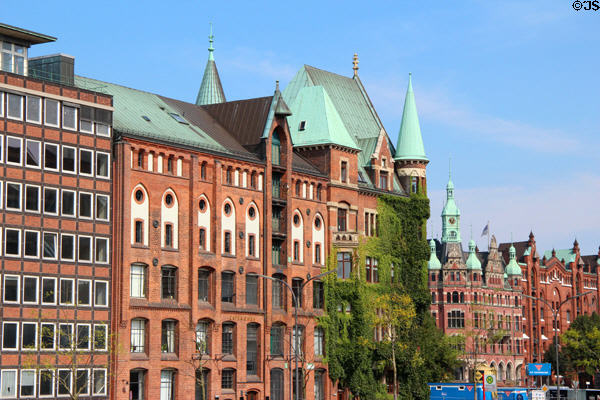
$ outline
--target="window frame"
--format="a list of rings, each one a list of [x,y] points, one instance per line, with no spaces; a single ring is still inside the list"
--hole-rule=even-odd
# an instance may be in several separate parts
[[[58,299],[59,305],[72,306],[76,305],[75,304],[75,283],[74,285],[75,279],[73,278],[60,278],[59,281],[59,294]],[[70,303],[67,299],[67,301],[63,301],[63,282],[71,282],[71,290]]]
[[[72,174],[76,174],[78,170],[78,152],[76,147],[68,146],[63,145],[62,148],[60,160],[61,160],[60,165],[61,163],[61,170],[63,173]],[[65,150],[73,151],[73,170],[67,169],[65,169]]]
[[[40,243],[41,245],[40,236],[40,231],[30,230],[24,230],[23,237],[23,256],[24,258],[33,259],[39,259],[40,257]],[[28,234],[35,234],[36,238],[36,254],[32,255],[28,255],[27,253],[27,249],[28,237],[27,239]]]
[[[42,98],[37,96],[27,95],[25,100],[26,102],[26,107],[25,118],[26,122],[30,123],[41,124],[42,122]],[[36,119],[30,118],[30,100],[37,100],[38,111],[37,116],[37,121]]]
[[[103,194],[97,193],[95,195],[94,213],[92,214],[94,215],[96,220],[101,221],[109,221],[110,219],[110,197],[111,196]],[[100,198],[104,198],[106,201],[106,217],[102,218],[98,216],[98,211],[100,207],[98,207],[98,202]]]
[[[24,96],[19,94],[14,93],[6,92],[6,118],[9,119],[23,121],[24,117]],[[11,100],[12,96],[20,98],[19,99],[19,116],[11,115]]]
[[[4,231],[4,256],[7,257],[21,257],[22,253],[22,233],[21,229],[18,229],[6,227]],[[11,232],[17,232],[18,241],[17,250],[18,248],[18,253],[16,254],[12,253],[8,253],[6,249],[8,244],[7,237],[8,237],[7,233],[10,231]]]
[[[23,207],[23,184],[18,182],[14,182],[6,181],[5,184],[4,198],[5,202],[4,206],[5,210],[12,211],[22,211]],[[18,203],[19,203],[18,207],[13,207],[8,205],[9,198],[8,195],[8,189],[9,185],[14,185],[15,188],[18,188],[18,199],[19,197]]]
[[[53,232],[43,231],[42,234],[42,259],[49,260],[58,260],[59,243],[58,242],[58,234],[57,232]],[[45,253],[46,237],[54,238],[54,256],[46,256]]]
[[[132,263],[130,266],[130,297],[137,298],[147,298],[147,292],[146,288],[147,284],[147,265],[142,263]],[[140,277],[141,296],[134,295],[133,285],[134,281],[134,277]],[[135,275],[133,269],[135,268],[133,267],[141,269],[142,273],[141,274],[135,273]]]
[[[161,268],[161,300],[178,300],[178,278],[179,272],[177,267],[170,265],[163,265]],[[164,281],[167,280],[167,282]],[[164,284],[167,283],[167,285]]]
[[[108,351],[108,342],[109,338],[108,331],[108,324],[93,324],[91,335],[91,349],[94,351]],[[97,346],[98,342],[97,337],[97,333],[103,330],[104,332],[103,340],[104,346],[102,347]]]
[[[92,371],[91,388],[92,386],[91,394],[92,396],[105,395],[107,394],[107,369],[103,368],[93,368]],[[102,372],[103,376],[103,383],[102,387],[104,389],[100,392],[96,391],[96,373],[98,372]]]
[[[18,166],[22,166],[24,161],[24,157],[23,155],[24,151],[23,142],[23,138],[12,136],[8,136],[7,134],[6,139],[5,149],[6,153],[5,162],[8,165]],[[19,143],[19,161],[17,162],[13,161],[9,161],[9,141],[10,141],[13,140]]]
[[[60,146],[59,144],[45,142],[44,145],[44,152],[43,169],[46,170],[54,172],[58,172],[60,170],[61,158],[60,153],[61,155]],[[55,167],[49,166],[46,165],[47,157],[47,149],[54,147],[56,152],[56,165]]]
[[[57,384],[56,391],[56,397],[69,397],[72,392],[73,388],[73,375],[70,369],[61,368],[56,370],[56,374],[55,375]],[[60,377],[61,372],[65,372],[66,370],[69,381],[69,385],[67,388],[63,383],[65,379]],[[60,393],[61,386],[63,386],[67,389],[68,393]]]
[[[89,149],[79,148],[79,159],[78,170],[80,175],[85,176],[91,177],[93,176],[95,171],[94,168],[94,151]],[[90,171],[89,173],[85,172],[82,172],[82,168],[81,163],[83,158],[82,155],[84,153],[89,153],[90,155]]]
[[[85,323],[81,324],[79,322],[76,326],[76,331],[75,335],[76,339],[75,346],[75,350],[89,351],[91,350],[93,338],[92,333],[92,327],[90,323]],[[79,345],[85,342],[80,341],[80,330],[87,329],[87,340],[85,343],[88,345],[84,347]]]
[[[93,247],[93,238],[92,236],[84,235],[78,235],[77,238],[77,261],[83,263],[92,263],[93,261],[94,256]],[[82,240],[89,240],[89,258],[85,259],[86,258],[82,258],[82,252],[81,250]]]
[[[77,192],[73,190],[65,189],[61,189],[61,202],[60,207],[61,215],[63,216],[72,217],[76,217],[77,213]],[[64,205],[70,203],[71,203],[73,212],[70,214],[65,212],[64,209]],[[72,194],[72,202],[69,202],[65,201],[64,193],[68,193]]]
[[[24,203],[23,207],[25,212],[37,213],[41,213],[42,209],[41,204],[42,203],[41,199],[42,187],[38,185],[25,184],[24,197]],[[29,209],[27,200],[29,196],[28,195],[28,189],[36,189],[37,191],[37,209]]]
[[[19,398],[31,398],[36,396],[37,390],[37,373],[35,369],[22,369],[21,371],[20,369],[19,390]],[[23,388],[23,377],[24,373],[33,373],[33,393],[30,395],[24,395],[22,394]]]
[[[63,103],[62,106],[62,119],[61,124],[63,129],[74,131],[77,131],[78,129],[79,112],[78,107],[76,107]],[[67,125],[65,121],[67,121],[66,114],[67,109],[70,109],[74,110],[73,121],[73,125]]]
[[[42,165],[42,156],[41,152],[42,146],[41,142],[37,140],[27,139],[25,140],[24,155],[25,153],[24,161],[25,167],[29,168],[40,169],[41,169]],[[28,163],[29,145],[30,143],[35,144],[37,144],[37,151],[38,165]]]
[[[108,281],[100,280],[95,280],[94,283],[94,306],[97,307],[109,307],[110,300],[109,299],[109,283]],[[105,304],[99,303],[95,300],[97,300],[98,287],[104,285],[105,287],[104,294],[105,292]]]
[[[102,264],[108,264],[110,259],[110,252],[109,254],[110,248],[109,239],[104,237],[95,237],[94,242],[94,247],[93,251],[94,255],[94,262]],[[105,248],[105,258],[100,260],[98,251],[103,247]],[[100,243],[104,243],[104,245],[100,247]]]
[[[146,353],[147,345],[146,335],[147,333],[147,320],[141,317],[131,319],[130,326],[130,353]],[[141,322],[141,329],[137,326],[134,330],[134,321],[137,325]],[[141,339],[141,346],[138,341],[134,345],[134,339]],[[138,350],[137,347],[141,347],[141,351],[133,351]],[[136,333],[134,336],[134,332]]]
[[[110,157],[110,153],[98,151],[96,151],[95,162],[96,169],[94,171],[96,177],[102,179],[110,179],[111,167]],[[100,164],[97,159],[102,156],[106,156],[107,174],[105,175],[99,174],[97,169]]]
[[[92,300],[91,295],[92,297],[92,280],[88,279],[77,279],[76,292],[76,305],[79,307],[91,307]],[[80,283],[85,285],[87,283],[88,287],[87,292],[88,299],[87,303],[84,303],[80,301],[80,291],[81,293]]]
[[[48,98],[44,98],[44,125],[45,125],[58,128],[60,125],[61,120],[60,119],[60,112],[61,106],[60,101]],[[56,123],[49,122],[48,119],[50,115],[49,113],[49,109],[48,104],[51,103],[56,103]]]
[[[10,373],[14,373],[14,384],[13,386],[15,390],[14,391],[14,396],[8,397],[3,396],[1,392],[0,393],[0,397],[5,398],[17,398],[18,388],[17,384],[18,376],[19,374],[17,369],[3,369],[1,370],[0,371],[0,382],[4,383],[5,379],[4,375]]]
[[[53,397],[55,393],[56,374],[54,370],[50,369],[43,369],[45,370],[40,369],[38,374],[39,380],[38,390],[38,394],[40,398]],[[50,394],[42,394],[41,391],[41,386],[42,378],[43,374],[45,376],[49,376],[49,381],[51,385],[51,387]]]
[[[20,347],[21,351],[25,351],[28,352],[33,351],[37,351],[38,347],[38,324],[37,322],[33,322],[25,321],[26,322],[22,322],[20,339]],[[33,347],[25,347],[24,342],[23,344],[25,327],[26,325],[29,326],[33,326],[34,330]]]
[[[54,187],[43,186],[43,203],[42,205],[43,213],[49,215],[57,216],[59,213],[60,206],[59,201],[59,189]],[[46,203],[47,197],[46,193],[52,193],[50,192],[54,192],[54,199],[55,211],[47,211],[46,208]]]
[[[78,218],[89,220],[93,219],[95,214],[94,213],[94,197],[93,193],[89,192],[78,191],[77,201],[78,205],[77,210],[77,214]],[[86,196],[86,198],[89,198],[89,204],[90,210],[89,215],[82,215],[82,206],[83,202],[81,197]]]
[[[78,244],[76,240],[76,236],[74,234],[62,233],[61,236],[61,252],[60,257],[61,261],[75,261],[76,257],[76,252],[77,246]],[[72,240],[72,251],[71,258],[68,258],[64,256],[63,249],[65,247],[63,244],[63,238],[64,238],[69,236]]]
[[[25,275],[27,276],[23,276],[23,280],[21,288],[22,288],[21,292],[21,296],[22,304],[38,304],[39,302],[39,293],[40,289],[39,284],[39,277],[35,276],[31,276]],[[26,279],[30,279],[35,281],[35,287],[34,292],[35,300],[26,301],[25,298],[25,291],[26,285],[25,283]]]
[[[3,321],[2,324],[2,344],[1,342],[2,351],[18,351],[20,346],[19,347],[20,341],[20,325],[18,321]],[[14,347],[5,347],[6,327],[8,325],[15,326],[15,338]]]
[[[57,333],[56,324],[52,322],[42,322],[40,323],[39,346],[39,350],[42,351],[55,351],[56,349],[56,335]],[[52,326],[52,347],[44,347],[43,342],[44,344],[44,334],[45,330],[44,326]]]
[[[41,294],[40,303],[43,305],[55,305],[57,304],[58,296],[58,278],[54,277],[42,277],[41,282]],[[53,281],[54,283],[53,298],[55,299],[51,302],[48,302],[44,300],[44,281]]]

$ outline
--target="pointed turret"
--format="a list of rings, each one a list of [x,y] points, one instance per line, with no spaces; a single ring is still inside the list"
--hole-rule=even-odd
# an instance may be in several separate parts
[[[417,111],[412,84],[411,74],[409,74],[409,79],[402,118],[394,160],[401,160],[422,161],[427,162],[429,161],[425,153]]]
[[[216,65],[213,54],[214,50],[213,44],[214,38],[212,31],[212,23],[209,38],[209,55],[201,85],[196,100],[196,105],[208,105],[226,102],[225,97]]]
[[[520,276],[522,275],[522,271],[520,266],[517,264],[516,259],[516,252],[515,248],[511,243],[511,247],[509,249],[509,262],[506,267],[505,272],[507,275],[511,276],[515,275]]]
[[[460,212],[454,200],[454,185],[450,175],[446,189],[447,193],[447,198],[446,203],[442,212],[442,242],[446,243],[449,242],[454,242],[461,243],[460,230]]]
[[[441,263],[437,257],[436,252],[436,245],[435,241],[431,238],[429,245],[430,243],[430,248],[431,252],[430,257],[428,264],[428,269],[431,270],[437,270],[441,269]]]
[[[470,240],[469,245],[469,253],[470,253],[466,262],[467,269],[470,270],[480,270],[482,269],[480,261],[476,255],[476,245],[474,240]]]

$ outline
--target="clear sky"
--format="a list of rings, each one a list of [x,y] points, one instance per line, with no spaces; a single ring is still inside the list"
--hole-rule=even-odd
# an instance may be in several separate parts
[[[2,22],[58,37],[57,43],[33,46],[30,56],[62,52],[76,57],[76,73],[188,101],[194,101],[207,57],[208,22],[214,23],[216,61],[228,100],[272,95],[276,79],[284,87],[303,63],[350,76],[354,51],[360,55],[360,76],[393,142],[397,137],[409,71],[413,73],[413,83],[426,150],[429,157],[428,180],[432,209],[429,231],[439,236],[441,225],[440,217],[450,156],[457,201],[462,213],[463,240],[469,240],[471,227],[480,248],[485,248],[486,239],[478,237],[488,220],[499,241],[526,240],[530,230],[535,233],[539,250],[570,247],[576,237],[585,254],[596,254],[599,244],[600,210],[599,131],[600,87],[600,11],[574,11],[571,0],[549,1],[297,1],[293,2],[229,1],[92,1],[41,2],[2,1]]]

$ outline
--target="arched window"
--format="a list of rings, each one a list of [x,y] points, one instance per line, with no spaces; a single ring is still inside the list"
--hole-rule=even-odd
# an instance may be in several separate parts
[[[457,293],[456,291],[452,293],[452,303],[459,303],[459,296],[458,291]]]
[[[285,309],[286,305],[286,291],[287,289],[284,284],[278,281],[272,281],[272,307],[275,309]],[[273,277],[281,280],[286,282],[286,276],[281,274],[274,274]]]
[[[177,353],[177,331],[177,321],[172,319],[166,319],[162,321],[161,338],[161,349],[163,353]]]
[[[203,368],[196,370],[195,400],[208,400],[209,387],[210,383],[210,370],[205,367],[201,367]]]
[[[284,377],[283,370],[279,368],[275,368],[270,370],[270,400],[284,400]]]
[[[300,180],[296,180],[295,187],[295,194],[298,198],[300,196],[301,190],[301,184]]]
[[[200,170],[201,179],[203,180],[207,180],[207,162],[203,161],[205,162],[202,162]]]
[[[274,131],[272,135],[272,157],[271,157],[273,166],[274,165],[280,165],[281,159],[281,144],[278,132]]]
[[[431,301],[434,305],[436,301],[436,296],[435,292],[432,292],[431,295]]]
[[[145,348],[146,338],[146,320],[142,318],[136,318],[131,320],[130,351],[133,353],[142,353],[146,352],[146,346]]]
[[[270,354],[273,356],[279,356],[283,357],[284,353],[284,345],[285,325],[281,323],[277,322],[271,326],[270,343]]]
[[[451,303],[451,293],[448,292],[447,295],[447,303]]]
[[[462,291],[460,294],[460,303],[464,303],[465,301],[464,293]]]
[[[211,354],[210,348],[211,342],[210,331],[211,333],[211,321],[207,319],[203,319],[198,322],[196,326],[196,352],[202,354]]]
[[[173,400],[175,392],[175,370],[171,369],[165,369],[161,370],[160,393],[160,400]]]
[[[316,199],[320,201],[322,200],[322,185],[320,184],[318,184],[316,190]]]

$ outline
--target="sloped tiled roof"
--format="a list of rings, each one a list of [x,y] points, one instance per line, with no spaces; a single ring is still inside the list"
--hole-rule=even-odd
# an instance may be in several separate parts
[[[505,264],[509,264],[509,251],[511,244],[514,245],[516,253],[516,261],[523,261],[523,256],[526,251],[530,246],[528,241],[520,241],[522,242],[506,243],[501,243],[498,247],[498,251],[501,252],[503,260],[504,260]]]

